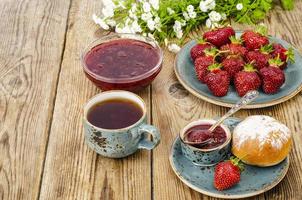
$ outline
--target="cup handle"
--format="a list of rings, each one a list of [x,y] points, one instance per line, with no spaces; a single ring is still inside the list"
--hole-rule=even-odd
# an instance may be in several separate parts
[[[151,150],[154,148],[159,144],[160,140],[160,134],[157,128],[151,125],[146,124],[142,124],[138,129],[138,134],[139,134],[141,138],[139,142],[138,147],[140,149],[144,149]],[[152,140],[148,139],[148,135],[151,135],[153,139]]]

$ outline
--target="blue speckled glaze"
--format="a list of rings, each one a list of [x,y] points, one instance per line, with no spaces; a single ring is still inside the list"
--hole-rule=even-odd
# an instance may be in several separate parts
[[[287,171],[289,166],[289,162],[288,158],[287,158],[279,164],[271,167],[256,167],[248,165],[245,165],[245,169],[241,175],[241,180],[238,184],[231,188],[227,190],[221,191],[216,190],[213,185],[214,170],[215,166],[202,167],[194,165],[192,162],[188,162],[188,160],[183,154],[181,148],[181,142],[179,138],[177,138],[174,143],[171,150],[170,158],[170,162],[173,169],[177,176],[187,185],[191,188],[206,195],[221,198],[226,198],[230,199],[250,197],[264,192],[270,189],[279,183],[284,177]],[[225,121],[225,124],[228,125],[231,130],[241,121],[236,118],[230,118]]]
[[[114,90],[115,91],[111,91],[103,92],[90,99],[84,108],[83,124],[85,135],[85,140],[88,146],[101,155],[107,157],[116,158],[120,158],[128,156],[134,153],[139,149],[145,149],[150,150],[154,148],[159,144],[160,140],[160,134],[157,128],[151,125],[146,124],[146,107],[142,99],[136,95],[130,92]],[[89,109],[91,107],[98,102],[117,97],[122,98],[130,99],[131,100],[136,99],[135,101],[140,101],[143,106],[143,110],[144,114],[140,120],[134,124],[128,127],[120,129],[104,129],[96,127],[89,123],[86,116]],[[149,138],[150,134],[152,137],[152,142]]]
[[[236,92],[234,86],[230,87],[227,95],[223,97],[217,97],[213,95],[205,84],[200,83],[195,74],[194,65],[190,57],[190,49],[197,43],[194,40],[187,43],[181,50],[178,54],[175,63],[175,70],[181,83],[190,91],[191,90],[200,95],[213,100],[217,102],[216,104],[222,105],[221,103],[234,104],[238,101],[239,97]],[[290,63],[285,71],[286,82],[281,88],[279,92],[275,94],[271,95],[264,94],[261,90],[259,96],[254,102],[250,104],[251,106],[256,105],[267,104],[275,101],[285,97],[297,91],[297,90],[302,84],[302,68],[301,66],[302,62],[302,58],[297,49],[294,49],[295,59],[295,63]],[[273,42],[281,43],[284,47],[289,48],[291,45],[285,41],[275,37],[270,36],[270,41]],[[237,36],[241,35],[241,32],[237,31],[236,34]],[[265,107],[264,105],[260,107]]]
[[[98,130],[94,127],[89,124],[84,122],[84,129],[86,141],[89,147],[90,147],[99,154],[107,157],[116,158],[120,158],[128,156],[134,153],[139,149],[144,149],[151,150],[158,145],[160,136],[158,130],[153,126],[146,124],[145,119],[136,126],[130,129],[118,132],[110,131]],[[154,142],[148,140],[148,133],[153,134]]]
[[[202,150],[194,147],[181,141],[181,147],[183,155],[189,160],[187,161],[194,163],[195,165],[202,166],[211,166],[216,164],[222,160],[224,160],[230,154],[231,142],[231,134],[230,129],[226,126],[222,125],[221,127],[225,130],[225,132],[227,135],[227,139],[224,144],[223,144],[219,147],[218,147],[211,149],[206,149]],[[211,124],[215,123],[215,120],[201,119],[202,120],[197,120],[190,123],[182,130],[180,134],[184,134],[188,129],[197,125],[204,124]]]

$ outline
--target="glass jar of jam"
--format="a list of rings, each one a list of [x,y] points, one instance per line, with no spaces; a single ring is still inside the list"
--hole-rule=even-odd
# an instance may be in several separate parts
[[[160,71],[162,66],[163,53],[161,49],[153,39],[133,34],[115,34],[103,37],[95,41],[88,46],[82,55],[83,68],[86,76],[98,87],[103,90],[120,90],[137,91],[149,85],[153,81]]]

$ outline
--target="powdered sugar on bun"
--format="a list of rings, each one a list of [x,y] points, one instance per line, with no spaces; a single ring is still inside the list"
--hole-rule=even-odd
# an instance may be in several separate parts
[[[284,146],[282,145],[286,143],[291,139],[291,134],[289,128],[283,124],[271,117],[262,115],[254,115],[256,116],[251,116],[247,118],[243,121],[235,128],[233,138],[236,142],[232,144],[236,146],[235,147],[239,149],[245,143],[250,140],[258,140],[258,148],[261,149],[267,144],[270,144],[273,148],[280,149]]]

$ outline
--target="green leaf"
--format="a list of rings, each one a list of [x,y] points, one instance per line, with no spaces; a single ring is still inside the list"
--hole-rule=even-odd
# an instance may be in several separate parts
[[[294,7],[294,0],[281,0],[282,7],[286,10],[292,10]]]
[[[259,9],[255,9],[252,15],[253,20],[258,21],[265,18],[266,15],[264,11],[263,13],[263,11]]]

